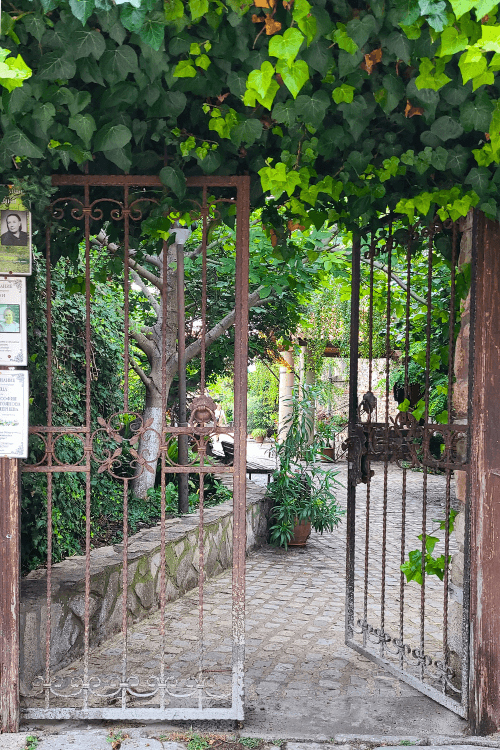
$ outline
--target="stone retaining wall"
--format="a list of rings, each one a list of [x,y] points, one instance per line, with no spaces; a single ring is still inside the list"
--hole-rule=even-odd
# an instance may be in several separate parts
[[[62,668],[83,654],[85,556],[74,556],[52,567],[51,622],[51,670]],[[121,544],[94,549],[90,556],[90,643],[92,647],[120,630],[122,619],[122,592],[123,548]],[[159,607],[160,565],[160,524],[153,528],[142,531],[129,538],[127,604],[129,622],[136,622],[148,616]],[[46,593],[46,570],[37,570],[24,577],[21,586],[21,691],[29,691],[33,679],[44,672],[45,658],[45,635],[47,614]],[[197,586],[199,573],[198,530],[199,517],[197,513],[186,517],[166,519],[166,586],[167,600],[172,601]],[[232,535],[233,519],[232,500],[204,511],[204,556],[206,577],[214,576],[232,565]],[[266,488],[247,481],[247,551],[266,542],[269,501],[265,496]]]

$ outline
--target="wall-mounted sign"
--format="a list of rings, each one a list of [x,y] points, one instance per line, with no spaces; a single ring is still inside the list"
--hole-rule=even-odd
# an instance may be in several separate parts
[[[27,340],[26,295],[26,278],[20,277],[0,276],[0,366],[10,366],[27,365]]]
[[[15,458],[28,458],[28,420],[29,394],[28,371],[0,371],[0,457]]]
[[[0,274],[24,275],[30,275],[32,271],[31,264],[31,214],[24,204],[22,193],[11,189],[8,196],[0,204]]]

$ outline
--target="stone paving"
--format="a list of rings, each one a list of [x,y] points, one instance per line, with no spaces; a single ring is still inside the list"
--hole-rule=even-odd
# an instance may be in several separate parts
[[[247,559],[246,717],[245,726],[250,733],[288,738],[326,738],[342,732],[400,735],[459,735],[466,722],[346,646],[344,640],[345,567],[345,520],[334,533],[312,534],[306,548],[282,550],[264,546]],[[198,669],[199,651],[198,589],[167,606],[165,663],[171,680],[168,706],[197,705],[198,693],[192,680]],[[227,572],[206,582],[204,594],[204,667],[209,693],[208,706],[228,705],[224,694],[230,688],[231,648],[231,573]],[[386,628],[394,627],[397,636],[399,583],[400,490],[401,470],[390,468],[387,546],[388,562]],[[130,628],[127,673],[139,677],[141,692],[159,669],[161,646],[159,613]],[[372,569],[368,590],[368,609],[375,625],[380,612],[381,512],[383,473],[380,465],[372,482],[372,508],[373,532],[369,546]],[[121,673],[123,639],[118,635],[91,652],[90,673],[96,676]],[[421,530],[421,474],[408,472],[407,531],[407,550],[418,546],[417,537]],[[427,602],[430,631],[426,646],[437,658],[441,643],[439,623],[442,619],[442,584],[438,581],[427,586]],[[418,641],[420,587],[414,582],[405,587],[406,637]],[[444,500],[444,477],[429,476],[428,520],[441,514]],[[359,544],[356,560],[356,617],[362,616],[364,545]],[[60,671],[57,677],[78,677],[83,673],[81,660]],[[136,698],[131,705],[152,705],[158,698]],[[78,701],[61,699],[54,705],[78,705]],[[345,505],[345,489],[339,488],[339,501]],[[116,705],[118,699],[109,696],[104,705]],[[364,505],[360,502],[359,521],[363,523]],[[345,483],[345,465],[340,467],[340,479]]]

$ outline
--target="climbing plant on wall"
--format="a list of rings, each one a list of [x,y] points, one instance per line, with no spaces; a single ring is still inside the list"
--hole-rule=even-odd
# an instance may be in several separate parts
[[[20,58],[33,75],[15,88],[0,68],[2,147],[0,165],[6,181],[14,171],[23,176],[35,164],[47,171],[81,169],[87,161],[93,171],[158,172],[172,199],[183,202],[186,174],[248,173],[253,177],[252,205],[266,206],[265,223],[280,245],[292,221],[320,226],[325,220],[363,226],[388,209],[412,216],[439,213],[457,218],[475,204],[492,217],[500,216],[497,198],[500,116],[497,81],[500,68],[500,34],[493,0],[395,0],[354,3],[299,0],[177,0],[138,0],[114,3],[109,0],[6,0],[3,6],[1,46],[12,54],[4,59],[11,70]]]

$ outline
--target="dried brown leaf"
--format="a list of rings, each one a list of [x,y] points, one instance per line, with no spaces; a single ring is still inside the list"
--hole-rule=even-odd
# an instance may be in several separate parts
[[[282,26],[280,22],[276,21],[270,16],[268,14],[265,21],[265,27],[266,35],[272,35],[276,33],[281,30]]]
[[[371,74],[374,68],[377,63],[381,62],[382,58],[382,49],[378,48],[369,53],[364,55],[364,61],[361,65],[362,69],[366,70],[369,75]]]
[[[419,115],[420,116],[424,114],[424,109],[421,107],[414,107],[408,99],[407,102],[405,110],[405,117],[410,118],[414,116]]]

